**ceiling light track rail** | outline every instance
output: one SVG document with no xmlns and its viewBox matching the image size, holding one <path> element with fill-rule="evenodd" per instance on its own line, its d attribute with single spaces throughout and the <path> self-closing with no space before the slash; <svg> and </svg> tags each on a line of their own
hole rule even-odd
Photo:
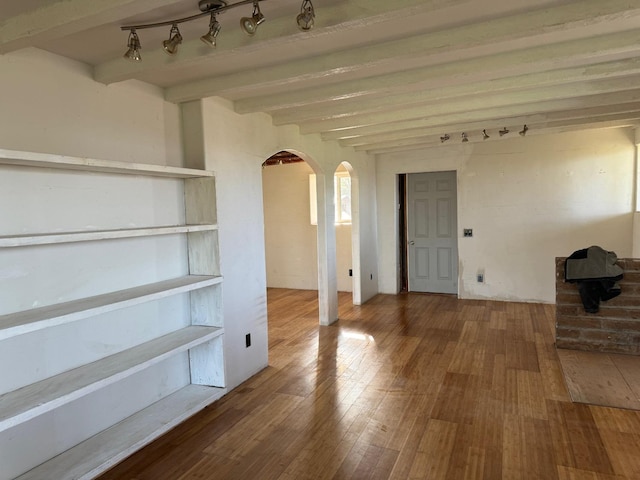
<svg viewBox="0 0 640 480">
<path fill-rule="evenodd" d="M 212 14 L 218 14 L 241 5 L 253 4 L 261 2 L 266 0 L 243 0 L 239 2 L 231 4 L 226 4 L 226 2 L 204 2 L 213 6 L 207 10 L 204 10 L 200 13 L 178 19 L 152 23 L 133 25 L 127 25 L 119 27 L 124 31 L 131 30 L 139 30 L 167 26 L 172 26 L 175 24 L 179 24 L 187 22 L 208 16 Z"/>
<path fill-rule="evenodd" d="M 159 22 L 130 25 L 126 25 L 119 27 L 124 31 L 129 31 L 129 36 L 127 44 L 128 49 L 123 58 L 136 62 L 142 62 L 142 57 L 140 53 L 142 46 L 137 30 L 170 26 L 169 38 L 162 43 L 164 51 L 170 55 L 176 55 L 179 46 L 184 40 L 177 25 L 210 15 L 209 29 L 204 35 L 200 37 L 203 42 L 212 48 L 216 47 L 218 35 L 222 27 L 215 16 L 237 6 L 253 4 L 253 14 L 249 17 L 242 17 L 240 21 L 240 27 L 247 35 L 252 36 L 256 33 L 258 26 L 265 22 L 265 18 L 260 9 L 260 2 L 265 0 L 243 0 L 230 4 L 223 0 L 200 0 L 198 4 L 200 13 L 184 17 Z M 306 32 L 312 29 L 314 25 L 315 13 L 311 0 L 303 0 L 300 8 L 300 12 L 296 18 L 296 22 L 299 29 Z"/>
</svg>

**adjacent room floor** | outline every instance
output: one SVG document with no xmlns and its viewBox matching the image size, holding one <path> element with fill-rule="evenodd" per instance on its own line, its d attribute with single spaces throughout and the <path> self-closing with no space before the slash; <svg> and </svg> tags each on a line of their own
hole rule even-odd
<svg viewBox="0 0 640 480">
<path fill-rule="evenodd" d="M 361 308 L 350 305 L 350 295 L 340 294 L 340 321 L 330 327 L 318 327 L 317 292 L 269 289 L 270 366 L 208 408 L 104 475 L 102 480 L 222 479 L 277 480 L 324 479 L 467 479 L 616 480 L 640 478 L 640 412 L 571 402 L 554 343 L 554 306 L 548 305 L 458 300 L 452 296 L 422 295 L 377 296 Z"/>
<path fill-rule="evenodd" d="M 588 404 L 640 410 L 640 357 L 638 356 L 558 349 L 558 353 L 569 392 L 573 401 Z"/>
</svg>

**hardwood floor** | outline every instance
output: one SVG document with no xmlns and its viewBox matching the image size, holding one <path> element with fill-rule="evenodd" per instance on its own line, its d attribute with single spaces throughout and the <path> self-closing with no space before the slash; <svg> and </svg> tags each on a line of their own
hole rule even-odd
<svg viewBox="0 0 640 480">
<path fill-rule="evenodd" d="M 603 480 L 640 479 L 640 412 L 571 403 L 554 346 L 554 307 L 547 305 L 458 300 L 450 296 L 424 295 L 377 296 L 361 308 L 350 305 L 350 295 L 340 294 L 340 322 L 328 327 L 318 327 L 316 292 L 269 289 L 270 366 L 208 408 L 102 476 L 102 480 L 222 479 L 279 480 L 322 479 L 480 479 Z"/>
</svg>

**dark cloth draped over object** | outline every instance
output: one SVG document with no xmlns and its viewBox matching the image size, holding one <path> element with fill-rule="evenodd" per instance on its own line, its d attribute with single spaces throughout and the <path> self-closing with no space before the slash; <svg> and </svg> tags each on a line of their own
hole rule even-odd
<svg viewBox="0 0 640 480">
<path fill-rule="evenodd" d="M 577 283 L 578 288 L 585 311 L 589 313 L 595 313 L 599 312 L 600 301 L 606 301 L 617 296 L 621 293 L 620 287 L 616 282 L 623 278 L 623 269 L 616 264 L 617 256 L 614 252 L 605 250 L 598 246 L 591 247 L 575 251 L 565 262 L 565 280 L 572 283 Z"/>
</svg>

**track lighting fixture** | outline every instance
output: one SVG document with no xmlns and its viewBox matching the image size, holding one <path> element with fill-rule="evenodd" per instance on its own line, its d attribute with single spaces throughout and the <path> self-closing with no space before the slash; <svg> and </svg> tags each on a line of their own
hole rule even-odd
<svg viewBox="0 0 640 480">
<path fill-rule="evenodd" d="M 200 37 L 203 42 L 213 48 L 216 47 L 216 39 L 221 29 L 221 24 L 217 21 L 215 13 L 212 12 L 209 26 L 209 30 L 204 36 Z"/>
<path fill-rule="evenodd" d="M 528 125 L 527 127 L 526 123 L 521 131 L 519 131 L 519 135 L 523 137 L 527 134 L 528 129 Z"/>
<path fill-rule="evenodd" d="M 490 138 L 491 137 L 487 134 L 486 129 L 483 129 L 482 133 L 483 139 L 484 140 L 486 140 Z"/>
<path fill-rule="evenodd" d="M 166 53 L 170 55 L 177 53 L 178 47 L 182 42 L 182 37 L 179 31 L 177 24 L 173 24 L 170 31 L 170 39 L 163 41 L 163 48 Z"/>
<path fill-rule="evenodd" d="M 440 137 L 441 144 L 442 143 L 443 143 L 449 140 L 450 138 L 451 137 L 447 134 L 444 134 L 444 135 Z"/>
<path fill-rule="evenodd" d="M 509 133 L 510 131 L 505 127 L 499 131 L 499 133 L 500 137 L 501 137 Z"/>
<path fill-rule="evenodd" d="M 123 56 L 132 61 L 141 62 L 140 50 L 141 44 L 137 34 L 137 30 L 167 26 L 171 26 L 170 37 L 163 42 L 163 48 L 169 55 L 174 55 L 183 39 L 178 28 L 178 24 L 198 19 L 205 16 L 210 16 L 209 31 L 200 38 L 203 42 L 212 47 L 216 47 L 216 40 L 221 28 L 216 16 L 220 13 L 238 6 L 252 4 L 253 12 L 251 17 L 243 17 L 240 22 L 242 30 L 249 35 L 254 35 L 258 26 L 265 21 L 265 16 L 261 13 L 259 2 L 265 0 L 242 0 L 230 4 L 225 0 L 199 0 L 198 5 L 200 13 L 177 19 L 145 24 L 120 26 L 121 30 L 130 32 L 126 52 Z M 296 19 L 299 28 L 303 31 L 308 31 L 312 29 L 314 24 L 315 12 L 311 0 L 303 0 L 299 14 Z"/>
<path fill-rule="evenodd" d="M 467 134 L 464 131 L 461 136 L 462 136 L 462 142 L 464 143 L 469 141 Z"/>
<path fill-rule="evenodd" d="M 132 61 L 139 62 L 142 60 L 140 53 L 141 45 L 135 29 L 131 29 L 128 40 L 128 51 L 124 54 L 124 58 Z"/>
<path fill-rule="evenodd" d="M 311 0 L 303 0 L 301 7 L 301 11 L 297 18 L 297 22 L 298 28 L 302 31 L 308 31 L 312 29 L 314 25 L 314 21 L 315 13 L 313 5 Z"/>
<path fill-rule="evenodd" d="M 251 36 L 255 34 L 257 30 L 257 27 L 265 21 L 265 16 L 261 13 L 259 5 L 259 0 L 255 0 L 253 3 L 254 8 L 253 13 L 251 17 L 241 17 L 240 23 L 242 30 L 247 34 Z"/>
</svg>

